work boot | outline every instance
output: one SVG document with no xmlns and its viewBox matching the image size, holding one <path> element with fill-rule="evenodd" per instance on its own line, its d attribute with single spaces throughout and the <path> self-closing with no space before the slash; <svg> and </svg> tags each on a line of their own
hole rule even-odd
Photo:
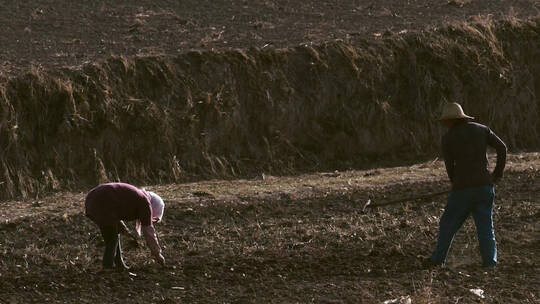
<svg viewBox="0 0 540 304">
<path fill-rule="evenodd" d="M 496 264 L 493 264 L 489 265 L 483 265 L 482 268 L 483 271 L 489 273 L 495 272 L 496 270 Z"/>
<path fill-rule="evenodd" d="M 101 269 L 96 272 L 99 275 L 109 275 L 117 271 L 113 268 L 103 267 Z"/>
<path fill-rule="evenodd" d="M 422 269 L 430 269 L 439 267 L 443 268 L 444 267 L 444 263 L 437 263 L 432 261 L 431 258 L 425 258 L 422 262 Z"/>
</svg>

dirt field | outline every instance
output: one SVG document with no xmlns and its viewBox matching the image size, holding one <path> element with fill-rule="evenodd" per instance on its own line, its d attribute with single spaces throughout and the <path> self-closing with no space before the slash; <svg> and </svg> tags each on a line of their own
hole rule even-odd
<svg viewBox="0 0 540 304">
<path fill-rule="evenodd" d="M 164 270 L 148 259 L 149 249 L 124 241 L 125 257 L 132 268 L 130 273 L 99 273 L 103 244 L 95 226 L 83 216 L 83 193 L 60 193 L 35 201 L 4 202 L 1 210 L 0 241 L 3 258 L 0 262 L 0 303 L 190 303 L 378 303 L 398 299 L 394 303 L 539 303 L 538 274 L 540 195 L 540 153 L 510 154 L 504 181 L 496 188 L 495 226 L 499 252 L 499 265 L 495 271 L 487 272 L 481 268 L 474 227 L 470 219 L 458 235 L 451 250 L 447 268 L 430 270 L 421 268 L 421 259 L 429 254 L 436 238 L 438 221 L 445 198 L 440 197 L 362 211 L 362 207 L 369 198 L 375 203 L 437 191 L 448 187 L 442 161 L 431 161 L 404 167 L 382 168 L 363 171 L 328 172 L 290 177 L 265 176 L 254 180 L 212 181 L 189 184 L 159 185 L 147 187 L 163 195 L 167 204 L 164 221 L 157 229 L 168 265 Z M 483 299 L 473 293 L 473 289 L 483 289 Z"/>
<path fill-rule="evenodd" d="M 112 0 L 84 2 L 64 0 L 53 0 L 18 1 L 8 0 L 0 4 L 0 64 L 0 72 L 12 74 L 32 66 L 36 69 L 75 66 L 86 64 L 108 57 L 112 54 L 125 56 L 156 54 L 176 55 L 191 49 L 212 49 L 280 47 L 294 46 L 303 43 L 316 44 L 337 39 L 352 41 L 369 37 L 378 37 L 387 30 L 397 32 L 418 31 L 436 28 L 448 23 L 479 18 L 499 19 L 505 16 L 524 18 L 539 15 L 540 5 L 537 0 L 504 0 L 500 1 L 484 0 L 411 0 L 405 1 L 383 0 L 350 0 L 346 1 L 326 0 L 293 1 L 287 0 L 242 0 L 124 1 Z"/>
<path fill-rule="evenodd" d="M 505 177 L 496 189 L 495 229 L 499 252 L 499 265 L 494 272 L 481 269 L 474 225 L 469 219 L 454 242 L 446 268 L 422 269 L 421 260 L 429 254 L 435 243 L 439 217 L 445 201 L 444 196 L 362 211 L 363 204 L 370 199 L 374 204 L 447 189 L 449 185 L 441 161 L 435 160 L 394 167 L 375 165 L 369 170 L 332 171 L 281 177 L 261 174 L 255 179 L 216 180 L 182 184 L 146 185 L 166 200 L 165 219 L 157 228 L 168 267 L 162 268 L 149 259 L 150 253 L 143 243 L 123 241 L 127 263 L 132 266 L 130 272 L 101 272 L 102 241 L 97 229 L 83 214 L 84 192 L 58 192 L 33 199 L 0 201 L 0 303 L 511 303 L 540 303 L 539 257 L 540 251 L 540 152 L 510 154 Z M 381 37 L 387 31 L 398 33 L 432 30 L 448 23 L 477 19 L 526 18 L 539 16 L 540 6 L 538 0 L 411 0 L 407 1 L 325 0 L 292 1 L 288 0 L 77 1 L 57 0 L 9 1 L 0 2 L 0 75 L 11 77 L 28 70 L 52 70 L 91 64 L 112 56 L 160 55 L 175 56 L 191 49 L 280 48 L 305 44 L 317 44 L 338 39 L 353 43 Z"/>
</svg>

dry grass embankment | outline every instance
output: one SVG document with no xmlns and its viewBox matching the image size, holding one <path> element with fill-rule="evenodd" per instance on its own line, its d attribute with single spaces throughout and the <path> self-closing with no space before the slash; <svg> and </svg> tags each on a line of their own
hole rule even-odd
<svg viewBox="0 0 540 304">
<path fill-rule="evenodd" d="M 538 19 L 523 21 L 512 19 L 496 22 L 484 19 L 471 23 L 455 24 L 436 31 L 401 35 L 386 32 L 379 39 L 350 44 L 340 41 L 282 49 L 253 49 L 230 51 L 193 51 L 174 57 L 118 57 L 80 67 L 48 72 L 36 71 L 0 81 L 0 140 L 2 144 L 0 197 L 31 196 L 53 190 L 86 187 L 103 181 L 120 180 L 135 183 L 158 183 L 187 181 L 196 178 L 246 176 L 262 172 L 278 174 L 304 170 L 362 167 L 375 160 L 418 158 L 437 152 L 441 129 L 434 121 L 445 99 L 463 103 L 467 112 L 492 127 L 514 150 L 539 148 L 540 122 L 540 81 L 536 75 L 540 75 L 540 40 Z"/>
</svg>

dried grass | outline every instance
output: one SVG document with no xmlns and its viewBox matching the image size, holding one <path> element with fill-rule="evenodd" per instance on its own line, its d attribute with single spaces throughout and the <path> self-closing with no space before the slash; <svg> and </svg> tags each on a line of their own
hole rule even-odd
<svg viewBox="0 0 540 304">
<path fill-rule="evenodd" d="M 284 49 L 254 49 L 227 51 L 192 51 L 178 56 L 116 57 L 79 68 L 45 72 L 38 67 L 19 77 L 3 80 L 0 86 L 1 114 L 0 137 L 4 144 L 0 160 L 3 182 L 0 186 L 0 197 L 35 196 L 62 188 L 85 188 L 102 181 L 119 180 L 135 183 L 155 183 L 189 181 L 200 178 L 252 176 L 265 172 L 271 174 L 288 174 L 299 171 L 362 167 L 378 160 L 403 159 L 431 156 L 437 152 L 441 130 L 434 120 L 445 100 L 461 102 L 468 113 L 489 125 L 514 149 L 537 149 L 539 130 L 538 65 L 539 49 L 538 20 L 518 20 L 514 18 L 499 22 L 486 18 L 451 25 L 437 31 L 399 35 L 388 32 L 378 40 L 357 41 L 353 44 L 341 41 Z"/>
</svg>

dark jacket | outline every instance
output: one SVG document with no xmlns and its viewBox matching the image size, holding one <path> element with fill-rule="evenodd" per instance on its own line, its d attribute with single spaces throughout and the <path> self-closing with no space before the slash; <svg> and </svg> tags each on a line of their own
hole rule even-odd
<svg viewBox="0 0 540 304">
<path fill-rule="evenodd" d="M 118 224 L 120 220 L 129 221 L 138 219 L 144 227 L 152 224 L 152 213 L 151 208 L 150 197 L 144 192 L 138 188 L 132 185 L 123 183 L 108 183 L 99 185 L 90 191 L 85 198 L 86 216 L 93 220 L 96 224 L 104 226 L 112 226 Z"/>
<path fill-rule="evenodd" d="M 502 178 L 506 160 L 506 155 L 507 149 L 505 143 L 486 126 L 472 122 L 465 121 L 455 125 L 449 129 L 442 139 L 442 151 L 446 167 L 446 170 L 451 182 L 453 190 L 479 186 L 490 185 Z M 493 174 L 488 171 L 487 146 L 493 147 L 497 152 L 497 162 Z"/>
</svg>

